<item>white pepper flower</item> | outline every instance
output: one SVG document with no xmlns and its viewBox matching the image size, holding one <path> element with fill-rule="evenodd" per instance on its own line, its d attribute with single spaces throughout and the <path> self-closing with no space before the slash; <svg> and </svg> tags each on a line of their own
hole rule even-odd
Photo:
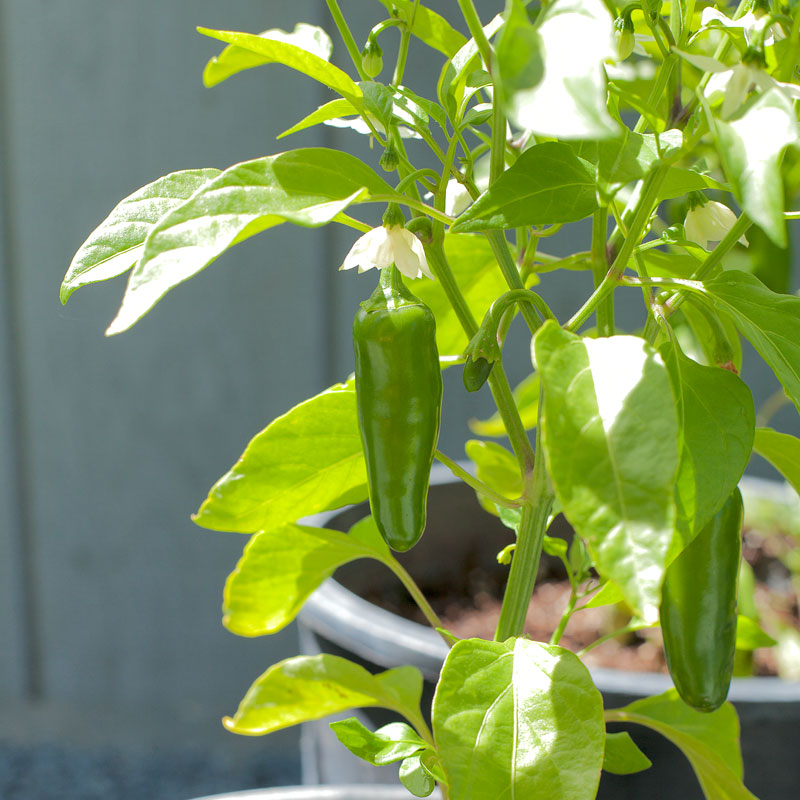
<svg viewBox="0 0 800 800">
<path fill-rule="evenodd" d="M 404 276 L 413 279 L 425 276 L 433 280 L 433 274 L 430 272 L 422 243 L 414 235 L 399 224 L 378 226 L 359 238 L 354 244 L 339 269 L 345 270 L 357 267 L 360 273 L 373 268 L 384 269 L 394 264 Z"/>
<path fill-rule="evenodd" d="M 734 212 L 724 204 L 714 201 L 708 201 L 703 205 L 698 205 L 687 213 L 684 224 L 687 240 L 695 242 L 706 250 L 710 250 L 709 243 L 721 241 L 736 222 L 737 218 Z M 744 235 L 737 240 L 746 247 L 749 243 Z"/>
</svg>

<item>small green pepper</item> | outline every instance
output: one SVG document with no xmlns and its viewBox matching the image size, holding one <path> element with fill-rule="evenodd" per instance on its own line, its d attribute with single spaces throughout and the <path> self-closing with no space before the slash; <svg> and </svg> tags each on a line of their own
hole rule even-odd
<svg viewBox="0 0 800 800">
<path fill-rule="evenodd" d="M 367 470 L 371 510 L 377 526 L 388 545 L 398 551 L 408 550 L 420 539 L 426 523 L 426 504 L 430 473 L 438 439 L 442 397 L 442 381 L 435 337 L 435 321 L 431 310 L 404 286 L 396 267 L 382 270 L 380 285 L 355 315 L 353 330 L 358 417 Z"/>
<path fill-rule="evenodd" d="M 743 504 L 740 492 L 737 488 L 713 518 L 667 569 L 663 586 L 660 613 L 665 652 L 670 673 L 675 686 L 683 700 L 698 711 L 711 712 L 721 706 L 727 696 L 733 671 L 737 622 L 737 595 L 741 550 Z"/>
</svg>

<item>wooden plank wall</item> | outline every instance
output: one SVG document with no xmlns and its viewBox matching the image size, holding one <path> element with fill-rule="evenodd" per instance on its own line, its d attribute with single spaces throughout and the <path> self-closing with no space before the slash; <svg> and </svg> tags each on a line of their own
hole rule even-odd
<svg viewBox="0 0 800 800">
<path fill-rule="evenodd" d="M 321 88 L 281 67 L 249 71 L 210 91 L 201 85 L 202 67 L 220 46 L 193 33 L 196 25 L 251 31 L 328 20 L 322 0 L 284 2 L 195 0 L 108 2 L 104 0 L 0 0 L 0 701 L 0 734 L 10 734 L 23 723 L 7 710 L 15 704 L 134 712 L 163 730 L 170 717 L 198 719 L 197 729 L 216 728 L 215 716 L 232 710 L 245 689 L 266 665 L 297 651 L 294 630 L 258 642 L 231 637 L 219 625 L 221 588 L 245 541 L 241 536 L 201 532 L 188 520 L 215 479 L 235 460 L 250 437 L 276 415 L 352 370 L 349 324 L 357 305 L 375 285 L 372 277 L 335 273 L 355 234 L 344 227 L 302 233 L 286 225 L 235 248 L 204 274 L 173 292 L 133 331 L 109 340 L 102 335 L 123 291 L 123 280 L 84 289 L 61 308 L 57 289 L 70 258 L 87 234 L 123 196 L 162 174 L 183 168 L 226 165 L 281 149 L 274 135 L 328 99 Z M 468 417 L 488 411 L 486 392 L 466 397 L 456 369 L 446 376 L 447 410 L 441 445 L 452 456 L 462 455 Z M 379 155 L 353 133 L 323 128 L 299 134 L 289 146 L 329 144 L 351 148 L 376 164 Z M 379 16 L 375 0 L 344 0 L 359 42 Z M 417 47 L 409 61 L 406 84 L 420 89 L 441 60 Z M 574 276 L 548 281 L 547 293 L 558 314 L 575 305 Z M 525 336 L 512 345 L 518 358 L 512 381 L 526 373 Z M 480 6 L 488 20 L 504 3 L 486 0 Z M 455 10 L 455 0 L 433 6 Z M 111 722 L 102 735 L 119 733 Z M 336 38 L 338 60 L 345 51 Z"/>
</svg>

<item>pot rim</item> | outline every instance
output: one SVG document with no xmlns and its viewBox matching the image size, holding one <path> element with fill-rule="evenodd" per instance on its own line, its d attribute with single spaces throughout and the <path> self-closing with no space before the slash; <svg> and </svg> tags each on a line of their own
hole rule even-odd
<svg viewBox="0 0 800 800">
<path fill-rule="evenodd" d="M 336 784 L 334 785 L 302 786 L 290 786 L 238 791 L 230 793 L 210 795 L 196 798 L 194 800 L 407 800 L 411 795 L 401 786 L 382 784 L 371 785 L 363 784 Z M 433 797 L 440 797 L 436 792 Z"/>
<path fill-rule="evenodd" d="M 318 635 L 352 652 L 361 658 L 387 668 L 403 664 L 414 664 L 426 679 L 435 683 L 438 679 L 442 663 L 448 652 L 448 648 L 437 632 L 426 626 L 403 618 L 361 598 L 330 577 L 309 597 L 298 617 L 300 623 Z M 669 675 L 609 668 L 589 668 L 598 689 L 608 693 L 647 696 L 661 693 L 673 687 Z M 790 681 L 777 677 L 755 677 L 733 678 L 728 699 L 734 702 L 800 702 L 800 681 Z M 739 485 L 744 496 L 760 496 L 780 502 L 789 502 L 793 496 L 789 486 L 770 480 L 746 476 Z M 435 464 L 431 474 L 431 486 L 458 482 L 445 465 Z M 324 527 L 329 520 L 346 509 L 339 509 L 314 515 L 306 520 L 309 524 Z"/>
</svg>

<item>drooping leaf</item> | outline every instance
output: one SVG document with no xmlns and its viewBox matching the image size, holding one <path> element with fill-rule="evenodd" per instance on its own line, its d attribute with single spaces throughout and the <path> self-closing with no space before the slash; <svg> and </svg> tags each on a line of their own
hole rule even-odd
<svg viewBox="0 0 800 800">
<path fill-rule="evenodd" d="M 400 722 L 390 723 L 373 732 L 367 728 L 355 717 L 330 723 L 330 727 L 340 742 L 351 752 L 358 757 L 376 766 L 384 766 L 414 755 L 425 749 L 428 745 L 408 724 Z"/>
<path fill-rule="evenodd" d="M 735 374 L 725 369 L 703 366 L 684 356 L 677 347 L 667 344 L 660 350 L 668 369 L 677 401 L 679 423 L 683 434 L 680 461 L 675 491 L 680 539 L 675 542 L 675 553 L 684 548 L 718 511 L 736 487 L 750 459 L 755 425 L 755 411 L 751 392 L 745 383 Z"/>
<path fill-rule="evenodd" d="M 193 519 L 198 525 L 215 530 L 251 533 L 271 528 L 314 513 L 367 499 L 366 474 L 357 419 L 354 383 L 336 385 L 295 407 L 274 421 L 251 441 L 237 463 L 215 485 Z"/>
<path fill-rule="evenodd" d="M 682 133 L 677 130 L 669 130 L 657 135 L 636 133 L 625 128 L 620 138 L 603 140 L 598 145 L 598 171 L 601 177 L 610 182 L 625 183 L 644 177 L 659 160 L 673 155 L 682 145 Z"/>
<path fill-rule="evenodd" d="M 433 703 L 433 730 L 452 800 L 484 800 L 488 798 L 523 797 L 527 800 L 551 800 L 556 797 L 577 800 L 595 798 L 603 759 L 605 732 L 602 717 L 602 700 L 585 666 L 569 650 L 520 638 L 498 643 L 475 639 L 459 641 L 450 651 L 444 665 Z"/>
<path fill-rule="evenodd" d="M 800 132 L 792 101 L 775 87 L 760 95 L 739 118 L 728 122 L 716 121 L 717 148 L 727 177 L 742 208 L 763 230 L 778 247 L 786 247 L 787 242 L 784 209 L 783 189 L 780 171 L 780 163 L 783 151 L 790 144 L 798 141 Z"/>
<path fill-rule="evenodd" d="M 259 636 L 277 632 L 293 621 L 308 597 L 341 565 L 361 558 L 384 559 L 388 554 L 381 538 L 377 537 L 383 547 L 374 548 L 346 534 L 337 531 L 293 524 L 284 524 L 255 534 L 248 543 L 240 560 L 226 581 L 223 604 L 223 624 L 233 633 L 243 636 Z"/>
<path fill-rule="evenodd" d="M 411 33 L 429 46 L 450 58 L 467 42 L 466 38 L 452 27 L 446 19 L 431 9 L 418 3 L 414 11 L 415 3 L 411 0 L 380 0 L 389 12 L 395 7 L 404 15 L 407 21 L 413 12 L 413 23 L 411 27 Z"/>
<path fill-rule="evenodd" d="M 640 338 L 628 336 L 583 340 L 547 321 L 534 338 L 536 359 L 545 391 L 542 432 L 549 473 L 565 516 L 586 542 L 600 575 L 615 581 L 638 616 L 649 622 L 657 617 L 661 585 L 675 526 L 674 483 L 678 465 L 679 427 L 668 372 L 660 356 Z"/>
<path fill-rule="evenodd" d="M 269 228 L 287 221 L 307 227 L 321 226 L 336 218 L 352 203 L 365 199 L 371 193 L 392 193 L 391 187 L 370 168 L 354 156 L 323 148 L 306 148 L 257 159 L 232 166 L 204 185 L 186 201 L 163 216 L 148 233 L 142 256 L 131 274 L 121 307 L 106 333 L 110 335 L 122 332 L 137 322 L 172 288 L 196 274 L 232 246 Z"/>
<path fill-rule="evenodd" d="M 160 219 L 189 198 L 196 191 L 220 174 L 220 170 L 210 168 L 176 172 L 163 177 L 141 188 L 121 201 L 89 236 L 79 249 L 72 260 L 61 287 L 61 300 L 64 304 L 74 291 L 84 285 L 112 278 L 124 273 L 136 264 L 142 254 L 146 237 Z"/>
<path fill-rule="evenodd" d="M 687 168 L 672 166 L 668 170 L 658 190 L 657 196 L 659 201 L 682 197 L 690 191 L 702 191 L 710 188 L 724 190 L 725 186 L 712 178 Z"/>
<path fill-rule="evenodd" d="M 297 45 L 295 39 L 288 41 L 253 34 L 209 29 L 200 27 L 198 32 L 211 38 L 233 45 L 235 49 L 227 48 L 218 56 L 209 61 L 203 75 L 204 84 L 210 88 L 245 68 L 270 63 L 279 63 L 296 70 L 318 81 L 360 107 L 362 95 L 361 90 L 348 74 L 314 52 Z"/>
<path fill-rule="evenodd" d="M 291 127 L 278 135 L 278 139 L 330 120 L 358 114 L 358 109 L 349 101 L 343 98 L 338 98 L 323 105 Z"/>
<path fill-rule="evenodd" d="M 743 336 L 747 338 L 771 368 L 796 407 L 800 410 L 800 298 L 794 295 L 782 295 L 772 292 L 753 275 L 735 270 L 726 270 L 718 277 L 704 284 L 704 290 L 717 307 L 729 314 Z"/>
<path fill-rule="evenodd" d="M 743 767 L 739 743 L 739 721 L 734 707 L 728 702 L 712 713 L 700 713 L 681 701 L 675 689 L 663 694 L 637 701 L 621 709 L 608 710 L 605 715 L 607 721 L 630 722 L 643 725 L 660 733 L 681 749 L 689 760 L 708 800 L 758 800 L 742 784 Z"/>
<path fill-rule="evenodd" d="M 736 650 L 752 651 L 756 649 L 775 646 L 777 643 L 775 639 L 765 632 L 755 620 L 741 614 L 737 616 Z"/>
<path fill-rule="evenodd" d="M 556 0 L 546 6 L 537 19 L 535 31 L 528 21 L 522 2 L 514 0 L 497 54 L 498 62 L 503 56 L 506 63 L 500 63 L 500 75 L 511 79 L 502 87 L 508 118 L 519 127 L 542 135 L 568 139 L 601 139 L 618 135 L 619 127 L 607 111 L 607 84 L 603 62 L 614 57 L 611 16 L 602 0 Z M 527 69 L 516 46 L 522 46 L 531 60 Z"/>
<path fill-rule="evenodd" d="M 640 772 L 650 767 L 653 763 L 638 747 L 627 732 L 606 733 L 605 751 L 603 765 L 603 770 L 615 774 L 625 775 Z"/>
<path fill-rule="evenodd" d="M 399 770 L 399 779 L 402 784 L 410 793 L 416 797 L 427 797 L 432 793 L 435 786 L 435 781 L 432 775 L 425 765 L 420 755 L 414 755 L 403 760 Z"/>
<path fill-rule="evenodd" d="M 538 373 L 531 373 L 514 389 L 513 394 L 517 406 L 524 426 L 527 431 L 536 427 L 538 417 L 539 383 Z M 507 435 L 500 414 L 497 412 L 488 419 L 484 420 L 473 419 L 469 421 L 470 430 L 475 434 L 481 436 L 501 437 Z"/>
<path fill-rule="evenodd" d="M 263 735 L 303 722 L 317 719 L 352 708 L 378 706 L 394 710 L 413 722 L 419 720 L 419 704 L 422 688 L 422 675 L 415 667 L 406 666 L 392 669 L 373 675 L 359 665 L 338 656 L 324 654 L 313 656 L 299 656 L 286 659 L 272 666 L 255 681 L 241 702 L 234 716 L 224 718 L 223 723 L 230 732 L 248 735 Z"/>
<path fill-rule="evenodd" d="M 461 291 L 476 320 L 482 320 L 492 300 L 508 289 L 486 237 L 446 234 L 444 244 L 445 254 Z M 436 319 L 437 346 L 440 354 L 460 355 L 466 347 L 468 338 L 464 331 L 440 281 L 421 279 L 410 283 L 411 291 L 430 307 Z"/>
<path fill-rule="evenodd" d="M 759 427 L 755 432 L 754 450 L 779 471 L 796 492 L 800 493 L 800 439 L 789 434 L 782 433 L 766 427 Z"/>
<path fill-rule="evenodd" d="M 546 142 L 527 149 L 512 166 L 458 218 L 451 228 L 452 232 L 474 232 L 501 228 L 505 229 L 528 225 L 573 222 L 589 216 L 597 206 L 593 167 L 590 163 L 578 157 L 567 144 L 556 142 Z"/>
<path fill-rule="evenodd" d="M 707 316 L 697 304 L 691 301 L 685 303 L 681 308 L 681 313 L 687 322 L 703 356 L 708 364 L 715 364 L 720 354 L 719 350 L 718 333 L 712 329 Z M 735 324 L 727 314 L 720 314 L 716 318 L 731 350 L 731 356 L 730 360 L 735 368 L 740 372 L 742 367 L 742 353 L 741 338 Z"/>
</svg>

